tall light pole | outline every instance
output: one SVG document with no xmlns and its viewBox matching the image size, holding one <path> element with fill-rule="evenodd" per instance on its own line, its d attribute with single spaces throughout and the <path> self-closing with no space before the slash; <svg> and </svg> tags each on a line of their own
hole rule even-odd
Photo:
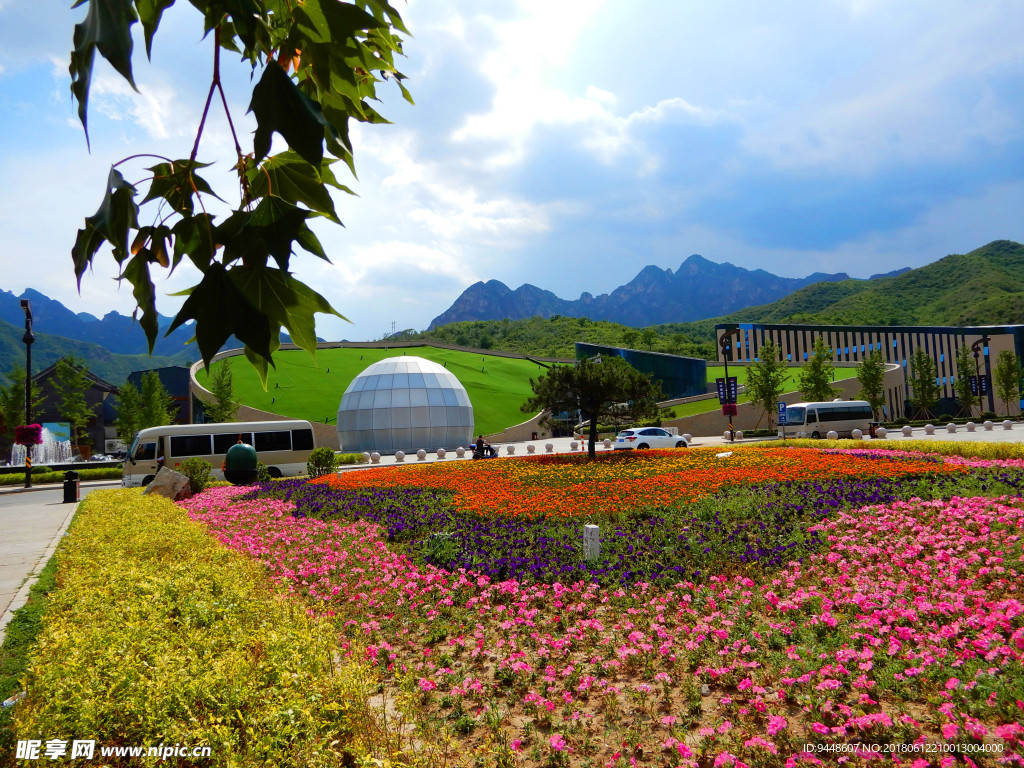
<svg viewBox="0 0 1024 768">
<path fill-rule="evenodd" d="M 980 371 L 980 359 L 983 349 L 990 342 L 990 338 L 986 335 L 973 343 L 971 347 L 976 365 L 976 372 L 977 392 L 979 400 L 979 414 L 984 411 L 982 400 L 982 383 Z"/>
<path fill-rule="evenodd" d="M 31 368 L 31 346 L 35 339 L 32 329 L 33 318 L 29 299 L 21 299 L 20 303 L 25 315 L 25 333 L 22 339 L 26 346 L 26 370 L 25 393 L 25 424 L 28 425 L 31 421 L 31 383 L 32 379 Z M 31 454 L 32 446 L 26 445 L 26 467 L 25 488 L 31 488 L 31 477 L 32 463 Z"/>
</svg>

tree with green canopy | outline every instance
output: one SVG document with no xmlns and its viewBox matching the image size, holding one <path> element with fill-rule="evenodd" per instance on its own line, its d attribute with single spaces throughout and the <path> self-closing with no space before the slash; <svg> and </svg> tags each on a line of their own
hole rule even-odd
<svg viewBox="0 0 1024 768">
<path fill-rule="evenodd" d="M 914 351 L 911 357 L 911 368 L 908 381 L 910 389 L 910 401 L 915 411 L 915 415 L 928 417 L 939 400 L 940 388 L 936 380 L 936 370 L 934 361 L 924 348 L 919 346 Z"/>
<path fill-rule="evenodd" d="M 956 375 L 953 387 L 962 415 L 970 416 L 975 405 L 979 405 L 979 413 L 981 409 L 981 396 L 972 392 L 971 383 L 971 378 L 977 374 L 977 364 L 974 358 L 970 347 L 963 345 L 958 349 L 956 357 Z"/>
<path fill-rule="evenodd" d="M 876 419 L 877 419 L 885 403 L 884 390 L 885 360 L 880 350 L 874 350 L 861 361 L 857 368 L 856 377 L 860 385 L 860 389 L 857 397 L 868 402 Z"/>
<path fill-rule="evenodd" d="M 769 427 L 774 423 L 779 398 L 784 391 L 788 373 L 787 364 L 782 360 L 780 348 L 773 342 L 769 340 L 759 348 L 757 361 L 746 367 L 747 380 L 746 387 L 750 400 L 763 410 L 768 419 Z"/>
<path fill-rule="evenodd" d="M 236 420 L 238 404 L 233 398 L 233 384 L 230 359 L 224 359 L 212 368 L 208 384 L 208 388 L 215 400 L 205 403 L 205 411 L 207 420 L 219 423 L 227 423 Z"/>
<path fill-rule="evenodd" d="M 810 356 L 801 369 L 799 380 L 799 389 L 802 395 L 807 401 L 816 402 L 827 402 L 835 398 L 839 391 L 833 384 L 834 379 L 833 350 L 826 345 L 823 337 L 819 336 L 815 339 Z"/>
<path fill-rule="evenodd" d="M 151 352 L 159 330 L 152 270 L 174 271 L 186 258 L 202 277 L 182 294 L 188 296 L 167 332 L 193 319 L 198 350 L 206 366 L 233 333 L 245 346 L 245 353 L 264 381 L 284 328 L 298 346 L 316 354 L 315 313 L 340 315 L 324 297 L 291 275 L 291 259 L 296 246 L 326 261 L 328 257 L 308 222 L 321 217 L 340 224 L 330 189 L 351 193 L 336 177 L 331 166 L 339 159 L 355 174 L 349 122 L 386 123 L 373 106 L 380 81 L 389 80 L 412 102 L 394 62 L 402 53 L 401 33 L 408 33 L 398 12 L 385 0 L 189 0 L 211 47 L 212 77 L 191 150 L 179 158 L 135 154 L 112 165 L 100 206 L 79 231 L 71 254 L 79 284 L 102 246 L 108 243 L 123 279 L 131 283 Z M 75 26 L 70 65 L 71 89 L 88 142 L 88 100 L 97 50 L 134 89 L 132 25 L 140 21 L 148 57 L 151 53 L 163 13 L 175 0 L 80 0 L 74 5 L 87 7 L 85 19 Z M 212 164 L 199 156 L 204 130 L 212 109 L 224 109 L 233 146 L 230 162 L 240 195 L 231 213 L 219 218 L 216 194 L 201 173 Z M 249 107 L 257 122 L 251 149 L 242 149 L 221 76 L 221 51 L 240 57 L 255 81 Z M 286 150 L 269 156 L 274 132 L 288 145 Z"/>
<path fill-rule="evenodd" d="M 85 371 L 84 365 L 72 356 L 59 359 L 55 367 L 53 382 L 57 411 L 61 418 L 70 423 L 70 436 L 72 444 L 81 445 L 87 430 L 89 420 L 95 417 L 95 405 L 89 406 L 86 397 L 86 391 L 91 387 L 91 382 Z"/>
<path fill-rule="evenodd" d="M 997 396 L 1004 405 L 1004 410 L 1007 416 L 1011 415 L 1011 403 L 1019 403 L 1020 383 L 1020 363 L 1015 353 L 1009 350 L 1002 350 L 999 355 L 996 364 L 994 386 Z"/>
<path fill-rule="evenodd" d="M 657 402 L 662 396 L 660 384 L 652 382 L 649 374 L 642 373 L 617 356 L 604 355 L 599 360 L 583 358 L 573 365 L 556 366 L 537 379 L 529 379 L 534 393 L 520 409 L 525 413 L 548 412 L 548 420 L 566 412 L 574 414 L 578 411 L 583 421 L 589 421 L 588 436 L 588 457 L 595 459 L 598 425 L 602 420 L 628 418 L 631 422 L 658 416 Z"/>
</svg>

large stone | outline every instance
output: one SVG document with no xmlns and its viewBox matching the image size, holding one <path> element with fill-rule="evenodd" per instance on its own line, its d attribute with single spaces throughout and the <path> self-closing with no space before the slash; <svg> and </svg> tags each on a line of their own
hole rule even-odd
<svg viewBox="0 0 1024 768">
<path fill-rule="evenodd" d="M 143 491 L 143 495 L 154 494 L 163 496 L 174 501 L 179 501 L 191 497 L 192 493 L 188 477 L 165 466 L 161 468 L 153 480 Z"/>
</svg>

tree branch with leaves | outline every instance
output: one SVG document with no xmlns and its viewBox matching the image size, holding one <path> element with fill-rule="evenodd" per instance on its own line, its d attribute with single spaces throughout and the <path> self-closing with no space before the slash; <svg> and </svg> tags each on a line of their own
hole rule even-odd
<svg viewBox="0 0 1024 768">
<path fill-rule="evenodd" d="M 355 172 L 348 122 L 387 123 L 372 106 L 379 82 L 392 80 L 407 100 L 413 101 L 394 62 L 402 53 L 401 33 L 408 33 L 397 11 L 384 0 L 302 0 L 189 0 L 202 15 L 203 33 L 212 40 L 212 78 L 191 151 L 183 160 L 143 154 L 126 158 L 111 167 L 101 205 L 78 233 L 72 252 L 78 286 L 103 244 L 109 245 L 121 278 L 131 283 L 151 352 L 159 332 L 153 270 L 175 271 L 186 257 L 202 277 L 182 294 L 188 296 L 167 332 L 194 319 L 196 344 L 206 366 L 233 333 L 245 346 L 245 354 L 264 382 L 283 328 L 299 346 L 316 355 L 315 313 L 342 316 L 324 297 L 291 275 L 291 259 L 296 246 L 328 262 L 327 255 L 308 223 L 319 216 L 340 224 L 329 188 L 351 193 L 335 176 L 331 167 L 338 159 Z M 148 57 L 163 14 L 175 0 L 79 0 L 74 7 L 87 5 L 86 19 L 75 26 L 70 67 L 73 94 L 88 142 L 88 101 L 95 55 L 98 51 L 134 89 L 132 26 L 141 21 Z M 237 206 L 222 220 L 206 209 L 216 194 L 199 172 L 211 165 L 198 159 L 208 116 L 217 105 L 225 111 L 234 144 L 233 170 L 240 190 Z M 251 151 L 242 150 L 221 78 L 221 51 L 238 54 L 257 78 L 249 104 L 257 126 Z M 128 181 L 127 172 L 147 159 L 155 160 L 138 180 Z M 274 132 L 283 138 L 289 149 L 268 157 Z"/>
</svg>

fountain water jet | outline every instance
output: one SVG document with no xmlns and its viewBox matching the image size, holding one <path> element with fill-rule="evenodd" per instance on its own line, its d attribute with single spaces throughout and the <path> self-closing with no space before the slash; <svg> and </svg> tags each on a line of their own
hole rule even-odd
<svg viewBox="0 0 1024 768">
<path fill-rule="evenodd" d="M 72 450 L 70 440 L 57 440 L 50 430 L 43 428 L 42 433 L 42 443 L 32 447 L 32 456 L 33 466 L 72 463 Z M 11 455 L 11 466 L 23 466 L 25 462 L 25 446 L 17 445 L 12 446 Z"/>
</svg>

